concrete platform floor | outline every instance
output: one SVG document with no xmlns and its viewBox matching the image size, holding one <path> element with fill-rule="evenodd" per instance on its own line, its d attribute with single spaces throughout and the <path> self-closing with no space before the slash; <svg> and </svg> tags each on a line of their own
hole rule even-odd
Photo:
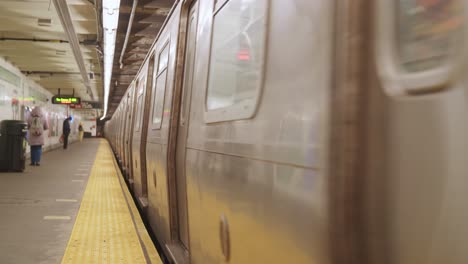
<svg viewBox="0 0 468 264">
<path fill-rule="evenodd" d="M 71 144 L 67 150 L 59 149 L 44 153 L 39 167 L 27 166 L 24 173 L 0 173 L 0 264 L 27 264 L 60 263 L 72 231 L 92 165 L 95 159 L 99 143 L 99 139 L 86 139 L 81 143 Z"/>
</svg>

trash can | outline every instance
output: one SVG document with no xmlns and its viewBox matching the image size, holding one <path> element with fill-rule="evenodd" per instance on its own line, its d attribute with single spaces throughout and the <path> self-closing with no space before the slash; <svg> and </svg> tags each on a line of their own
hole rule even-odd
<svg viewBox="0 0 468 264">
<path fill-rule="evenodd" d="M 24 171 L 25 167 L 25 162 L 26 140 L 25 136 L 27 131 L 27 123 L 23 121 L 17 120 L 4 120 L 0 122 L 0 171 L 16 171 L 20 172 Z"/>
</svg>

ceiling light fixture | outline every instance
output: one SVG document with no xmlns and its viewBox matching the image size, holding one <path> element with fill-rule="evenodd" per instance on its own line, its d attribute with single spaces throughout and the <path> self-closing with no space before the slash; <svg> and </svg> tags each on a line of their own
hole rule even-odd
<svg viewBox="0 0 468 264">
<path fill-rule="evenodd" d="M 103 6 L 103 11 L 102 17 L 103 21 L 104 49 L 104 111 L 103 115 L 100 119 L 102 120 L 106 117 L 108 108 L 108 102 L 110 89 L 110 85 L 112 74 L 113 61 L 114 55 L 117 30 L 118 25 L 119 15 L 120 0 L 103 0 L 102 4 Z"/>
</svg>

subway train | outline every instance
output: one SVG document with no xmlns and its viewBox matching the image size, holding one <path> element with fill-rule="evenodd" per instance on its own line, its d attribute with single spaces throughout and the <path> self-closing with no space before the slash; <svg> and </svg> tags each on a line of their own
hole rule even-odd
<svg viewBox="0 0 468 264">
<path fill-rule="evenodd" d="M 466 14 L 468 1 L 378 0 L 331 1 L 327 0 L 187 0 L 176 2 L 140 69 L 110 120 L 105 123 L 105 134 L 115 152 L 131 190 L 165 255 L 173 263 L 212 264 L 280 263 L 413 264 L 468 263 L 468 219 L 468 132 L 467 121 L 468 95 Z"/>
</svg>

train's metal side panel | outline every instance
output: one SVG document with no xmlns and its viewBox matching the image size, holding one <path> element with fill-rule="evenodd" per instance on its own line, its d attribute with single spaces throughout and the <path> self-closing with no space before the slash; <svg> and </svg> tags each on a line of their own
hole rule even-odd
<svg viewBox="0 0 468 264">
<path fill-rule="evenodd" d="M 368 222 L 372 224 L 369 244 L 377 255 L 375 259 L 384 260 L 391 264 L 425 263 L 430 264 L 442 263 L 463 264 L 467 262 L 468 254 L 466 247 L 468 240 L 468 204 L 466 198 L 468 187 L 468 129 L 467 125 L 468 101 L 467 48 L 466 11 L 467 1 L 444 1 L 433 7 L 429 4 L 416 2 L 410 4 L 422 9 L 419 13 L 406 12 L 413 6 L 400 10 L 401 1 L 373 1 L 372 31 L 375 38 L 370 40 L 372 44 L 366 55 L 372 61 L 367 66 L 369 78 L 370 102 L 368 109 L 369 130 L 368 181 Z M 411 54 L 393 54 L 393 51 L 399 51 L 411 45 L 418 51 L 418 60 Z M 457 40 L 438 47 L 432 39 L 443 40 L 448 37 Z M 409 29 L 411 38 L 402 40 L 402 29 Z M 442 30 L 435 29 L 453 20 L 465 22 L 451 24 Z M 440 76 L 436 76 L 446 64 L 450 66 L 449 71 Z M 414 79 L 411 86 L 403 79 L 409 75 Z M 446 59 L 438 58 L 438 54 L 451 54 Z M 401 69 L 393 75 L 388 71 L 393 68 Z M 422 32 L 418 29 L 426 24 L 430 26 Z M 408 70 L 410 64 L 420 66 Z M 401 25 L 398 30 L 393 25 Z M 422 33 L 426 38 L 420 40 Z"/>
<path fill-rule="evenodd" d="M 173 98 L 175 66 L 176 68 L 176 55 L 178 40 L 178 32 L 180 16 L 180 5 L 175 8 L 165 28 L 161 33 L 155 46 L 157 65 L 160 61 L 160 54 L 167 46 L 169 49 L 169 55 L 164 93 L 153 90 L 153 97 L 151 101 L 151 106 L 150 123 L 148 127 L 146 157 L 147 161 L 148 199 L 148 219 L 150 224 L 162 246 L 171 242 L 171 230 L 168 185 L 167 164 L 168 160 L 167 155 L 168 149 L 169 123 L 171 116 L 171 107 Z M 163 103 L 162 119 L 153 115 L 155 108 L 155 100 Z M 160 96 L 164 96 L 163 100 L 160 100 Z M 159 82 L 157 77 L 154 82 Z M 156 89 L 156 84 L 152 89 Z"/>
<path fill-rule="evenodd" d="M 270 0 L 269 17 L 264 85 L 260 97 L 257 113 L 250 119 L 213 123 L 205 123 L 205 99 L 207 95 L 208 68 L 214 1 L 200 0 L 197 53 L 187 146 L 186 167 L 190 236 L 191 264 L 224 263 L 228 258 L 230 263 L 328 263 L 327 248 L 328 221 L 327 210 L 327 154 L 330 83 L 332 55 L 333 1 L 319 1 L 297 0 L 290 1 Z"/>
</svg>

